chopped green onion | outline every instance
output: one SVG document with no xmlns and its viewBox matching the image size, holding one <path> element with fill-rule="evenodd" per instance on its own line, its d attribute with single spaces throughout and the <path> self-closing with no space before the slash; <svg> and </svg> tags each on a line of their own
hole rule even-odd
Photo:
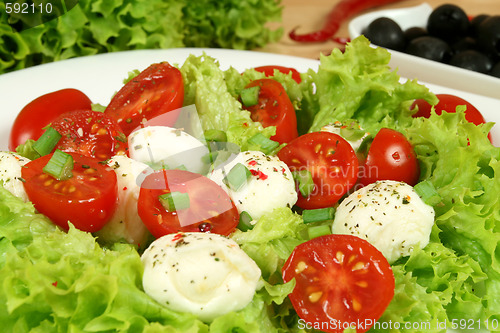
<svg viewBox="0 0 500 333">
<path fill-rule="evenodd" d="M 225 142 L 227 142 L 227 137 L 226 132 L 225 132 L 221 130 L 213 129 L 209 129 L 204 132 L 204 136 L 206 141 Z"/>
<path fill-rule="evenodd" d="M 164 208 L 170 212 L 186 209 L 190 207 L 190 201 L 188 193 L 183 193 L 178 191 L 176 192 L 171 192 L 160 195 L 158 198 Z"/>
<path fill-rule="evenodd" d="M 329 225 L 319 225 L 317 226 L 312 226 L 307 229 L 309 239 L 311 239 L 326 235 L 331 234 L 331 229 Z"/>
<path fill-rule="evenodd" d="M 247 167 L 240 163 L 235 164 L 224 178 L 224 183 L 232 189 L 232 190 L 237 191 L 241 189 L 245 185 L 247 181 L 251 176 L 251 173 Z"/>
<path fill-rule="evenodd" d="M 206 164 L 210 164 L 214 163 L 217 158 L 218 154 L 219 156 L 219 151 L 213 151 L 215 152 L 210 152 L 202 156 L 201 159 L 202 163 Z"/>
<path fill-rule="evenodd" d="M 279 142 L 274 141 L 268 138 L 261 133 L 258 133 L 252 137 L 247 141 L 251 144 L 253 144 L 259 146 L 262 151 L 267 154 L 269 153 L 278 147 L 279 147 Z"/>
<path fill-rule="evenodd" d="M 240 94 L 242 102 L 244 106 L 249 107 L 257 104 L 259 99 L 260 87 L 258 86 L 253 86 L 255 87 L 251 87 L 243 89 Z"/>
<path fill-rule="evenodd" d="M 355 141 L 360 139 L 365 135 L 365 131 L 361 129 L 356 129 L 351 126 L 347 127 L 341 127 L 340 131 L 340 135 L 347 140 L 351 141 Z"/>
<path fill-rule="evenodd" d="M 73 176 L 72 172 L 74 164 L 73 161 L 73 157 L 69 154 L 61 151 L 57 149 L 52 156 L 47 164 L 42 168 L 43 172 L 51 175 L 58 180 L 65 180 L 69 179 Z"/>
<path fill-rule="evenodd" d="M 249 213 L 245 211 L 242 211 L 240 215 L 239 222 L 239 223 L 237 227 L 239 229 L 242 231 L 247 231 L 253 229 L 254 225 L 251 223 L 253 220 Z"/>
<path fill-rule="evenodd" d="M 294 179 L 297 183 L 298 184 L 298 188 L 303 197 L 307 198 L 313 191 L 315 186 L 313 181 L 311 172 L 307 170 L 294 170 L 296 171 L 292 171 L 292 174 Z"/>
<path fill-rule="evenodd" d="M 40 137 L 33 145 L 33 149 L 41 156 L 47 155 L 47 154 L 51 153 L 59 141 L 61 137 L 61 135 L 58 131 L 51 127 L 47 127 L 45 131 Z"/>
<path fill-rule="evenodd" d="M 441 202 L 442 198 L 437 191 L 433 185 L 429 180 L 426 180 L 419 183 L 417 183 L 414 187 L 414 189 L 426 204 L 433 206 Z"/>
<path fill-rule="evenodd" d="M 304 223 L 310 223 L 324 221 L 332 220 L 334 216 L 334 208 L 332 207 L 329 207 L 325 208 L 307 210 L 303 210 L 302 215 Z"/>
</svg>

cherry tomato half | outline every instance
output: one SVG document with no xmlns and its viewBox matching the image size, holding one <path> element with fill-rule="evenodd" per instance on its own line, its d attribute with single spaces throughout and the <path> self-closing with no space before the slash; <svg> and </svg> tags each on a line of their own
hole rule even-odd
<svg viewBox="0 0 500 333">
<path fill-rule="evenodd" d="M 296 205 L 304 209 L 313 209 L 333 206 L 357 181 L 358 163 L 357 157 L 350 144 L 343 138 L 336 134 L 328 132 L 313 132 L 301 136 L 292 141 L 278 152 L 278 157 L 287 164 L 291 171 L 308 170 L 311 174 L 314 184 L 314 189 L 310 195 L 305 198 L 299 191 Z"/>
<path fill-rule="evenodd" d="M 282 268 L 283 280 L 287 282 L 295 278 L 296 285 L 289 297 L 299 317 L 312 325 L 324 323 L 321 330 L 327 332 L 343 332 L 347 325 L 354 323 L 357 333 L 365 332 L 372 326 L 356 324 L 361 323 L 374 322 L 380 318 L 394 296 L 395 282 L 391 267 L 384 256 L 373 245 L 358 237 L 350 235 L 327 235 L 315 238 L 296 247 Z"/>
<path fill-rule="evenodd" d="M 260 123 L 265 127 L 272 126 L 276 126 L 276 134 L 270 139 L 283 143 L 287 143 L 294 139 L 298 136 L 296 115 L 295 110 L 283 86 L 278 82 L 272 79 L 255 80 L 249 83 L 246 88 L 257 86 L 261 87 L 260 88 L 258 99 L 258 103 L 252 106 L 243 107 L 251 112 L 251 119 Z"/>
<path fill-rule="evenodd" d="M 106 160 L 119 153 L 125 154 L 128 149 L 128 145 L 127 140 L 120 127 L 114 120 L 103 113 L 89 110 L 83 111 L 74 111 L 66 113 L 54 120 L 51 126 L 61 134 L 62 136 L 56 147 L 58 149 L 67 152 L 77 152 L 89 156 L 94 157 L 101 161 Z"/>
<path fill-rule="evenodd" d="M 420 175 L 420 167 L 416 155 L 412 146 L 403 134 L 397 131 L 387 128 L 382 128 L 376 135 L 369 149 L 365 160 L 360 169 L 359 176 L 359 182 L 365 186 L 378 180 L 388 180 L 401 181 L 413 186 L 418 182 Z"/>
<path fill-rule="evenodd" d="M 49 124 L 60 115 L 67 112 L 75 110 L 91 110 L 91 100 L 82 92 L 76 89 L 62 89 L 41 96 L 32 101 L 23 108 L 17 116 L 11 129 L 9 140 L 9 149 L 14 152 L 16 147 L 24 143 L 29 139 L 37 140 L 44 132 L 43 128 Z"/>
<path fill-rule="evenodd" d="M 476 125 L 480 125 L 486 123 L 485 119 L 478 109 L 469 102 L 457 96 L 449 94 L 437 94 L 436 96 L 439 100 L 438 104 L 434 105 L 436 114 L 440 115 L 443 111 L 451 113 L 455 113 L 457 106 L 466 105 L 465 115 L 465 119 L 470 122 Z M 418 99 L 412 104 L 411 109 L 418 107 L 418 111 L 412 117 L 422 117 L 429 118 L 431 113 L 432 106 L 426 101 L 422 99 Z M 491 134 L 489 134 L 488 137 L 491 142 Z"/>
<path fill-rule="evenodd" d="M 157 238 L 167 234 L 179 232 L 207 232 L 228 235 L 234 231 L 239 222 L 239 214 L 234 204 L 228 195 L 221 187 L 211 180 L 201 175 L 187 171 L 175 169 L 171 170 L 161 170 L 147 176 L 141 185 L 138 203 L 138 212 L 143 222 L 151 233 Z M 187 193 L 188 201 L 188 206 L 178 210 L 169 210 L 163 206 L 158 196 L 169 193 Z"/>
<path fill-rule="evenodd" d="M 89 232 L 95 232 L 101 229 L 111 218 L 116 208 L 117 188 L 117 180 L 115 172 L 109 167 L 100 163 L 97 159 L 75 153 L 69 153 L 73 158 L 74 162 L 73 175 L 70 179 L 60 181 L 45 173 L 43 169 L 53 155 L 51 153 L 28 163 L 22 168 L 22 176 L 25 181 L 23 184 L 29 199 L 37 210 L 48 217 L 57 225 L 67 230 L 69 221 L 78 229 Z"/>
<path fill-rule="evenodd" d="M 165 62 L 153 64 L 139 74 L 120 89 L 110 102 L 105 111 L 106 114 L 117 121 L 127 136 L 145 120 L 148 120 L 165 113 L 183 107 L 184 89 L 182 75 L 178 69 Z"/>
<path fill-rule="evenodd" d="M 292 77 L 297 83 L 301 83 L 301 77 L 299 72 L 294 68 L 276 65 L 269 65 L 265 66 L 261 66 L 253 68 L 257 71 L 263 73 L 267 76 L 274 76 L 275 69 L 276 70 L 285 74 L 291 73 Z"/>
</svg>

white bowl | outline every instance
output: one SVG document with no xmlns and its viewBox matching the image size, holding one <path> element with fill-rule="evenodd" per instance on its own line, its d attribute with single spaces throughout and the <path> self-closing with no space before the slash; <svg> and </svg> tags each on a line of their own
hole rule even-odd
<svg viewBox="0 0 500 333">
<path fill-rule="evenodd" d="M 459 90 L 490 97 L 500 99 L 500 79 L 484 74 L 410 55 L 397 51 L 389 50 L 392 54 L 390 65 L 393 69 L 397 69 L 400 75 L 407 78 L 415 78 L 420 81 L 448 87 Z M 350 21 L 348 28 L 351 39 L 358 37 L 373 20 L 380 17 L 387 17 L 392 19 L 398 23 L 403 30 L 412 27 L 426 27 L 428 17 L 433 9 L 429 4 L 424 3 L 417 6 L 406 8 L 375 11 L 357 17 Z"/>
</svg>

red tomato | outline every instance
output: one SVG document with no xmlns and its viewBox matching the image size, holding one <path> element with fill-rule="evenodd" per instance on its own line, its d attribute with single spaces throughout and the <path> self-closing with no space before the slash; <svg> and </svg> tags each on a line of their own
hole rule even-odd
<svg viewBox="0 0 500 333">
<path fill-rule="evenodd" d="M 420 175 L 420 167 L 414 149 L 403 134 L 397 131 L 387 128 L 382 128 L 376 135 L 369 149 L 365 160 L 359 174 L 359 180 L 362 185 L 367 185 L 378 180 L 388 180 L 401 181 L 413 186 L 418 182 Z"/>
<path fill-rule="evenodd" d="M 261 66 L 254 68 L 256 71 L 264 73 L 267 76 L 274 76 L 275 69 L 282 73 L 286 74 L 291 73 L 292 77 L 297 83 L 301 83 L 301 78 L 300 74 L 296 69 L 288 67 L 276 65 L 269 65 L 265 66 Z"/>
<path fill-rule="evenodd" d="M 158 171 L 147 176 L 141 185 L 138 204 L 138 212 L 143 222 L 151 233 L 157 238 L 167 234 L 179 232 L 210 232 L 224 235 L 228 235 L 234 231 L 239 222 L 239 214 L 233 202 L 224 190 L 213 181 L 201 175 L 187 171 L 174 169 Z M 189 207 L 182 209 L 170 211 L 164 207 L 159 199 L 160 195 L 174 192 L 187 193 L 189 198 Z"/>
<path fill-rule="evenodd" d="M 476 125 L 480 125 L 486 123 L 485 119 L 478 109 L 474 107 L 471 103 L 457 96 L 448 94 L 437 94 L 439 101 L 435 106 L 435 113 L 439 115 L 444 111 L 451 113 L 455 113 L 457 106 L 465 105 L 466 107 L 465 116 L 466 120 Z M 419 110 L 412 117 L 422 117 L 429 118 L 431 113 L 432 106 L 426 101 L 422 99 L 417 99 L 410 108 L 413 109 L 417 106 Z M 489 134 L 488 137 L 491 142 L 491 134 Z"/>
<path fill-rule="evenodd" d="M 97 158 L 99 160 L 103 161 L 119 153 L 126 153 L 128 149 L 127 140 L 120 127 L 114 120 L 103 113 L 89 110 L 83 111 L 75 111 L 63 114 L 58 118 L 54 120 L 51 126 L 61 134 L 62 136 L 56 147 L 58 149 L 67 152 L 77 152 L 89 156 Z"/>
<path fill-rule="evenodd" d="M 251 119 L 260 123 L 265 127 L 272 126 L 276 126 L 276 134 L 270 138 L 283 144 L 289 142 L 298 136 L 296 115 L 295 110 L 283 86 L 278 82 L 272 79 L 255 80 L 249 83 L 246 88 L 257 86 L 260 87 L 258 102 L 255 106 L 243 107 L 251 112 Z"/>
<path fill-rule="evenodd" d="M 289 166 L 291 171 L 307 170 L 311 173 L 314 184 L 314 189 L 308 197 L 304 197 L 299 191 L 298 196 L 297 206 L 304 209 L 312 209 L 328 207 L 333 205 L 356 183 L 358 167 L 358 159 L 350 144 L 340 136 L 336 134 L 327 132 L 314 132 L 303 135 L 292 141 L 278 152 L 278 157 Z"/>
<path fill-rule="evenodd" d="M 321 331 L 330 332 L 342 332 L 351 323 L 358 333 L 366 332 L 381 316 L 394 296 L 395 282 L 391 267 L 385 258 L 373 245 L 358 237 L 350 235 L 327 235 L 315 238 L 296 247 L 283 267 L 283 280 L 287 282 L 295 278 L 296 285 L 289 297 L 298 315 L 312 326 L 322 324 Z"/>
<path fill-rule="evenodd" d="M 77 110 L 87 110 L 91 109 L 91 101 L 84 93 L 76 89 L 64 89 L 46 94 L 39 97 L 32 101 L 23 108 L 17 116 L 11 129 L 9 140 L 9 149 L 14 152 L 16 147 L 24 143 L 29 139 L 37 140 L 44 132 L 43 128 L 49 124 L 60 115 L 66 112 Z"/>
<path fill-rule="evenodd" d="M 178 69 L 165 62 L 153 64 L 127 83 L 112 99 L 104 112 L 117 121 L 127 136 L 145 120 L 148 120 L 165 113 L 183 107 L 184 89 L 182 75 Z"/>
<path fill-rule="evenodd" d="M 25 181 L 24 186 L 29 199 L 37 210 L 48 217 L 57 225 L 67 230 L 69 221 L 78 229 L 89 232 L 99 231 L 111 218 L 116 208 L 117 188 L 117 181 L 115 172 L 107 166 L 100 163 L 94 158 L 75 153 L 69 153 L 74 159 L 73 177 L 67 180 L 59 181 L 42 170 L 53 154 L 46 155 L 30 162 L 22 168 L 22 176 Z"/>
</svg>

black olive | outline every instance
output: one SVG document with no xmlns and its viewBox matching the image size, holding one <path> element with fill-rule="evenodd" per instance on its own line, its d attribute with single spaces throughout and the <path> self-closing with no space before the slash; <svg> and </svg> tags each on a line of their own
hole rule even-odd
<svg viewBox="0 0 500 333">
<path fill-rule="evenodd" d="M 469 30 L 470 22 L 464 10 L 453 4 L 445 4 L 440 6 L 439 6 L 432 11 L 428 19 L 427 25 L 427 29 L 430 35 L 432 35 L 447 41 L 453 41 L 467 34 Z"/>
<path fill-rule="evenodd" d="M 477 50 L 477 40 L 473 38 L 468 36 L 459 40 L 451 45 L 453 51 L 456 53 L 467 50 Z"/>
<path fill-rule="evenodd" d="M 470 21 L 470 29 L 469 34 L 472 36 L 476 37 L 477 35 L 478 30 L 479 26 L 485 19 L 489 17 L 489 15 L 485 14 L 480 14 L 482 15 L 477 15 L 473 17 Z"/>
<path fill-rule="evenodd" d="M 373 44 L 394 50 L 401 51 L 405 48 L 405 39 L 404 34 L 400 26 L 393 20 L 389 18 L 385 17 L 381 17 L 376 19 L 369 24 L 364 33 L 365 37 L 369 39 Z"/>
<path fill-rule="evenodd" d="M 494 57 L 500 58 L 500 16 L 496 15 L 497 16 L 491 16 L 487 18 L 480 24 L 478 28 L 478 32 L 477 41 L 479 46 L 485 53 L 490 54 Z"/>
<path fill-rule="evenodd" d="M 486 74 L 492 69 L 493 64 L 491 60 L 485 55 L 477 51 L 473 50 L 466 50 L 456 54 L 452 57 L 450 61 L 450 65 L 451 65 L 478 72 Z"/>
<path fill-rule="evenodd" d="M 404 31 L 404 35 L 407 42 L 419 37 L 426 36 L 428 35 L 428 33 L 426 29 L 421 27 L 412 27 L 410 28 L 409 28 Z"/>
<path fill-rule="evenodd" d="M 500 78 L 500 62 L 499 62 L 495 64 L 492 69 L 490 73 L 490 75 L 491 75 L 495 77 Z"/>
<path fill-rule="evenodd" d="M 449 45 L 444 41 L 438 38 L 430 36 L 424 36 L 415 39 L 410 42 L 407 47 L 406 50 L 407 53 L 420 57 L 432 60 L 442 62 L 448 62 L 451 56 L 452 51 Z"/>
</svg>

